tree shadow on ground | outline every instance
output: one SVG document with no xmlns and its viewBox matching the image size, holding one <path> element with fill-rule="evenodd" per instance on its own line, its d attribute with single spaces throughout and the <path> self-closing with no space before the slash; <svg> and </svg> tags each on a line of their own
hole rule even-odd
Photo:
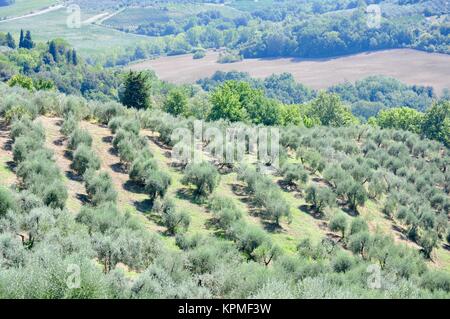
<svg viewBox="0 0 450 319">
<path fill-rule="evenodd" d="M 141 185 L 133 181 L 129 180 L 127 180 L 122 186 L 126 191 L 137 194 L 145 194 L 145 188 Z"/>
<path fill-rule="evenodd" d="M 90 202 L 89 197 L 85 194 L 83 194 L 77 193 L 76 196 L 77 199 L 84 204 L 88 204 Z"/>
<path fill-rule="evenodd" d="M 118 163 L 112 164 L 111 163 L 110 167 L 115 173 L 126 174 L 127 174 L 125 167 L 119 162 Z"/>
<path fill-rule="evenodd" d="M 274 234 L 279 234 L 285 232 L 282 226 L 281 225 L 277 225 L 276 223 L 271 221 L 263 220 L 262 223 L 264 229 L 268 232 Z"/>
<path fill-rule="evenodd" d="M 82 175 L 79 175 L 75 173 L 72 171 L 66 171 L 65 174 L 67 178 L 73 181 L 82 182 L 83 180 L 83 179 Z"/>
<path fill-rule="evenodd" d="M 53 141 L 53 144 L 56 146 L 63 146 L 64 144 L 65 139 L 62 136 L 61 138 L 57 138 L 57 139 Z"/>
<path fill-rule="evenodd" d="M 7 140 L 9 141 L 6 141 L 3 147 L 3 150 L 8 151 L 12 151 L 13 140 L 12 142 L 12 140 Z"/>
<path fill-rule="evenodd" d="M 233 192 L 236 196 L 246 196 L 248 195 L 246 190 L 245 186 L 238 184 L 230 184 Z"/>
<path fill-rule="evenodd" d="M 105 136 L 101 138 L 102 142 L 106 143 L 110 144 L 108 143 L 112 143 L 113 139 L 113 136 L 109 135 L 111 136 Z"/>
<path fill-rule="evenodd" d="M 159 147 L 162 149 L 170 151 L 172 150 L 172 148 L 166 145 L 156 137 L 152 136 L 147 136 L 147 138 L 157 145 Z"/>
<path fill-rule="evenodd" d="M 7 167 L 10 171 L 14 173 L 17 167 L 17 164 L 13 161 L 8 161 L 5 163 Z"/>
<path fill-rule="evenodd" d="M 360 215 L 356 210 L 354 210 L 347 206 L 345 206 L 341 208 L 343 212 L 344 212 L 350 216 L 352 217 L 356 217 Z"/>
<path fill-rule="evenodd" d="M 393 224 L 391 227 L 392 230 L 398 233 L 401 239 L 406 241 L 410 240 L 407 236 L 406 231 L 402 228 L 400 226 Z"/>
<path fill-rule="evenodd" d="M 139 212 L 144 213 L 148 216 L 151 215 L 151 211 L 153 207 L 153 201 L 149 199 L 145 199 L 141 201 L 134 201 L 133 204 L 134 206 Z"/>
<path fill-rule="evenodd" d="M 205 203 L 205 199 L 200 197 L 196 196 L 194 190 L 190 188 L 181 188 L 176 191 L 176 197 L 179 199 L 185 200 L 191 202 L 192 204 L 201 205 Z"/>
<path fill-rule="evenodd" d="M 317 220 L 323 220 L 325 216 L 324 214 L 320 212 L 316 212 L 312 207 L 312 206 L 304 204 L 305 205 L 298 206 L 299 210 Z"/>
<path fill-rule="evenodd" d="M 298 188 L 296 184 L 291 183 L 284 181 L 286 180 L 281 179 L 277 181 L 278 186 L 284 191 L 287 192 L 291 192 L 298 191 Z"/>
<path fill-rule="evenodd" d="M 117 151 L 114 147 L 110 147 L 108 150 L 108 153 L 114 156 L 118 156 L 118 152 Z"/>
<path fill-rule="evenodd" d="M 72 161 L 73 159 L 73 152 L 70 150 L 65 150 L 63 154 L 63 156 L 67 159 Z"/>
</svg>

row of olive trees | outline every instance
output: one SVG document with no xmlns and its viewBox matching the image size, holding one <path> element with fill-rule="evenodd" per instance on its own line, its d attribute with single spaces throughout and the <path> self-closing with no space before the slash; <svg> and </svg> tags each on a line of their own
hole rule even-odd
<svg viewBox="0 0 450 319">
<path fill-rule="evenodd" d="M 283 196 L 281 191 L 273 182 L 269 176 L 266 176 L 258 172 L 255 168 L 248 166 L 238 168 L 238 179 L 246 184 L 246 190 L 252 197 L 255 206 L 262 209 L 262 215 L 273 222 L 276 226 L 280 226 L 280 219 L 283 217 L 287 218 L 288 222 L 292 221 L 290 206 Z"/>
<path fill-rule="evenodd" d="M 92 148 L 93 139 L 89 132 L 79 126 L 79 120 L 74 112 L 67 112 L 63 123 L 60 129 L 61 133 L 67 137 L 67 146 L 71 154 L 72 162 L 71 167 L 74 171 L 84 182 L 87 195 L 90 202 L 93 206 L 98 206 L 107 203 L 115 203 L 117 198 L 117 192 L 114 188 L 111 177 L 105 171 L 99 171 L 101 165 L 101 161 L 96 153 Z"/>
<path fill-rule="evenodd" d="M 128 172 L 130 180 L 143 190 L 149 195 L 152 206 L 152 212 L 158 215 L 160 221 L 167 229 L 168 235 L 173 235 L 177 233 L 186 231 L 190 223 L 190 215 L 186 212 L 177 210 L 172 199 L 166 197 L 168 189 L 172 182 L 171 176 L 167 173 L 159 169 L 158 165 L 151 152 L 146 138 L 140 135 L 141 124 L 139 119 L 135 117 L 113 117 L 108 125 L 111 131 L 115 135 L 112 143 L 118 154 L 126 172 Z"/>
<path fill-rule="evenodd" d="M 450 207 L 450 201 L 448 197 L 448 169 L 449 161 L 448 150 L 434 142 L 420 139 L 417 135 L 405 131 L 385 130 L 369 127 L 335 128 L 332 133 L 324 128 L 305 129 L 294 127 L 287 127 L 283 132 L 281 142 L 289 150 L 296 150 L 297 156 L 311 174 L 315 174 L 324 179 L 325 185 L 308 187 L 305 198 L 316 212 L 320 212 L 328 206 L 346 205 L 355 212 L 370 199 L 383 207 L 384 214 L 407 227 L 407 235 L 421 245 L 426 256 L 429 257 L 433 248 L 439 244 L 439 239 L 445 239 L 448 226 L 448 218 L 446 214 Z M 288 164 L 284 169 L 285 180 L 291 183 L 297 179 L 298 184 L 302 184 L 302 169 L 298 165 Z M 327 165 L 315 165 L 323 162 L 326 157 Z M 316 172 L 317 167 L 321 168 Z"/>
<path fill-rule="evenodd" d="M 26 189 L 40 198 L 45 205 L 54 208 L 63 208 L 68 195 L 60 171 L 53 158 L 53 153 L 45 147 L 45 131 L 40 123 L 34 122 L 27 117 L 22 118 L 14 120 L 11 128 L 11 132 L 10 136 L 13 142 L 12 149 L 14 161 L 16 165 L 16 172 L 19 182 L 20 189 Z"/>
</svg>

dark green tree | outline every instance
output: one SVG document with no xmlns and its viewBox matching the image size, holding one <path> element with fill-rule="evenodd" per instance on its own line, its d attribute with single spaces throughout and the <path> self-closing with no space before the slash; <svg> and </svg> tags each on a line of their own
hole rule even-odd
<svg viewBox="0 0 450 319">
<path fill-rule="evenodd" d="M 20 31 L 19 46 L 19 48 L 23 48 L 24 34 L 24 32 L 22 28 Z"/>
<path fill-rule="evenodd" d="M 173 115 L 178 116 L 184 115 L 187 111 L 188 105 L 188 100 L 185 93 L 181 90 L 179 89 L 175 89 L 170 91 L 164 104 L 164 109 L 169 113 Z"/>
<path fill-rule="evenodd" d="M 16 44 L 14 39 L 10 32 L 8 32 L 6 36 L 6 45 L 10 48 L 14 49 L 16 48 Z"/>
<path fill-rule="evenodd" d="M 146 109 L 151 108 L 150 90 L 149 77 L 145 72 L 136 72 L 130 71 L 127 75 L 124 84 L 124 89 L 123 93 L 121 97 L 121 101 L 125 106 L 134 108 L 139 109 Z"/>
</svg>

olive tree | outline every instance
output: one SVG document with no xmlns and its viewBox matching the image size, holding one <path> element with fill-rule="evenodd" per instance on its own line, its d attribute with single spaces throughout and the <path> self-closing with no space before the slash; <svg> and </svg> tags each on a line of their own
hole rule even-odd
<svg viewBox="0 0 450 319">
<path fill-rule="evenodd" d="M 167 190 L 171 183 L 171 179 L 169 175 L 164 172 L 156 170 L 150 170 L 145 173 L 144 184 L 145 182 L 145 190 L 148 195 L 153 202 L 158 196 L 162 198 L 166 194 Z"/>
<path fill-rule="evenodd" d="M 306 184 L 309 176 L 308 173 L 301 164 L 294 164 L 286 163 L 282 168 L 282 173 L 286 182 L 291 185 L 298 185 L 296 184 L 302 185 Z"/>
<path fill-rule="evenodd" d="M 85 185 L 86 191 L 92 204 L 95 206 L 99 205 L 103 203 L 110 202 L 115 203 L 117 198 L 117 193 L 114 188 L 112 180 L 110 176 L 107 172 L 102 172 L 96 173 L 92 171 L 87 171 L 84 176 L 85 181 Z"/>
<path fill-rule="evenodd" d="M 346 231 L 348 227 L 348 218 L 342 213 L 338 213 L 332 217 L 329 223 L 329 227 L 331 231 L 336 232 L 340 232 L 343 239 L 345 238 Z"/>
<path fill-rule="evenodd" d="M 335 195 L 329 188 L 325 187 L 311 186 L 307 188 L 305 200 L 312 205 L 312 209 L 317 213 L 323 215 L 324 210 L 325 208 L 334 206 L 336 202 L 336 198 Z"/>
<path fill-rule="evenodd" d="M 88 169 L 97 170 L 100 168 L 100 160 L 94 151 L 88 146 L 84 144 L 80 144 L 77 148 L 74 153 L 72 162 L 71 167 L 79 176 L 83 175 Z"/>
<path fill-rule="evenodd" d="M 194 185 L 196 188 L 193 194 L 198 197 L 206 197 L 211 194 L 218 185 L 220 181 L 220 176 L 215 166 L 207 162 L 203 162 L 197 163 L 190 164 L 186 167 L 182 181 L 183 185 Z"/>
<path fill-rule="evenodd" d="M 91 135 L 87 131 L 83 129 L 77 128 L 72 133 L 69 138 L 68 147 L 68 148 L 75 151 L 80 144 L 84 144 L 89 147 L 92 146 L 92 139 Z"/>
<path fill-rule="evenodd" d="M 0 186 L 0 217 L 4 216 L 7 212 L 15 207 L 15 202 L 11 192 L 8 190 Z"/>
</svg>

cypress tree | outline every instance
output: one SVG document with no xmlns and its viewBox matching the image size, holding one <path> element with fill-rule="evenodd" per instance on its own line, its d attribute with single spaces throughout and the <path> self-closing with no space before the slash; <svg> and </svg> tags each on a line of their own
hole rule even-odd
<svg viewBox="0 0 450 319">
<path fill-rule="evenodd" d="M 16 44 L 14 39 L 11 34 L 11 33 L 8 32 L 6 36 L 6 43 L 8 47 L 14 49 L 16 48 Z"/>
<path fill-rule="evenodd" d="M 19 48 L 23 48 L 24 34 L 23 29 L 21 29 L 20 32 L 19 47 Z"/>
<path fill-rule="evenodd" d="M 54 61 L 57 62 L 58 62 L 59 59 L 56 44 L 54 41 L 51 41 L 49 44 L 49 52 L 52 56 Z"/>
<path fill-rule="evenodd" d="M 32 40 L 31 33 L 30 31 L 27 31 L 25 36 L 23 40 L 22 47 L 28 49 L 32 49 L 34 46 L 34 44 Z"/>
<path fill-rule="evenodd" d="M 77 53 L 75 49 L 73 49 L 72 52 L 72 64 L 76 66 L 77 64 L 78 66 L 78 58 Z"/>
</svg>

